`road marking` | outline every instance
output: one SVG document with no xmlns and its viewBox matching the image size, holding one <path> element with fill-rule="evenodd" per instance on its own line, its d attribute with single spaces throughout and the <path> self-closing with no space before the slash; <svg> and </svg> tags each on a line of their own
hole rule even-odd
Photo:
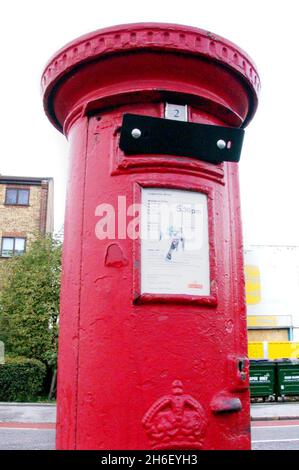
<svg viewBox="0 0 299 470">
<path fill-rule="evenodd" d="M 299 425 L 299 420 L 293 420 L 295 419 L 290 420 L 280 419 L 282 420 L 275 419 L 277 420 L 270 420 L 252 421 L 251 424 L 251 428 L 268 427 L 282 426 L 286 426 L 288 427 L 292 425 Z"/>
<path fill-rule="evenodd" d="M 9 427 L 0 427 L 0 432 L 4 430 L 4 431 L 8 430 L 29 431 L 45 431 L 54 430 L 51 428 L 36 428 L 32 427 L 32 428 Z"/>
<path fill-rule="evenodd" d="M 284 428 L 299 427 L 299 425 L 272 425 L 270 426 L 254 426 L 251 428 L 262 429 L 267 429 L 280 428 Z"/>
<path fill-rule="evenodd" d="M 55 423 L 31 423 L 11 422 L 0 422 L 0 429 L 29 429 L 42 430 L 55 429 L 56 426 Z"/>
<path fill-rule="evenodd" d="M 299 442 L 299 438 L 297 439 L 278 439 L 274 440 L 276 439 L 268 440 L 253 440 L 250 442 L 255 443 L 263 443 L 280 442 L 290 442 L 294 441 Z"/>
</svg>

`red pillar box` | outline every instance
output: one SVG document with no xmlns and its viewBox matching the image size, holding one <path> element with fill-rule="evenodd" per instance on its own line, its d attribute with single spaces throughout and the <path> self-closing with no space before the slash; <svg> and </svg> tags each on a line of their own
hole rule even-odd
<svg viewBox="0 0 299 470">
<path fill-rule="evenodd" d="M 250 449 L 250 426 L 247 347 L 238 171 L 238 160 L 245 126 L 256 111 L 259 77 L 249 57 L 235 45 L 209 32 L 189 27 L 164 24 L 132 24 L 100 30 L 78 39 L 63 48 L 49 61 L 42 78 L 45 111 L 53 125 L 67 136 L 70 143 L 70 168 L 66 211 L 61 304 L 58 388 L 57 449 Z"/>
</svg>

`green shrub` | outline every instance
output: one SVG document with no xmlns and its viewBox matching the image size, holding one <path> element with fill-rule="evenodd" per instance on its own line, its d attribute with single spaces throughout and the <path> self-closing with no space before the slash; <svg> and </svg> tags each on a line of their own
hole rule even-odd
<svg viewBox="0 0 299 470">
<path fill-rule="evenodd" d="M 29 359 L 22 357 L 6 357 L 5 364 L 0 364 L 0 401 L 29 401 L 35 399 L 43 389 L 43 385 L 46 373 L 46 366 L 41 361 L 33 359 Z"/>
<path fill-rule="evenodd" d="M 61 262 L 61 242 L 57 239 L 48 237 L 39 238 L 33 242 L 27 252 L 21 256 L 15 256 L 5 261 L 5 275 L 2 279 L 0 274 L 0 340 L 5 343 L 5 350 L 7 354 L 40 360 L 55 369 L 56 365 L 53 361 L 57 351 L 60 284 Z M 51 364 L 47 363 L 50 358 Z"/>
</svg>

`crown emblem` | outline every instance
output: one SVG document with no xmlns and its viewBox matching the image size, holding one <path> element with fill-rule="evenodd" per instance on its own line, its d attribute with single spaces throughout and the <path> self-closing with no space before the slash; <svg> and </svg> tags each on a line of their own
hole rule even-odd
<svg viewBox="0 0 299 470">
<path fill-rule="evenodd" d="M 192 448 L 197 449 L 201 448 L 203 439 L 207 425 L 207 420 L 203 409 L 199 402 L 189 395 L 183 393 L 183 385 L 181 381 L 175 380 L 172 385 L 172 394 L 163 396 L 154 403 L 143 417 L 142 423 L 154 449 Z"/>
</svg>

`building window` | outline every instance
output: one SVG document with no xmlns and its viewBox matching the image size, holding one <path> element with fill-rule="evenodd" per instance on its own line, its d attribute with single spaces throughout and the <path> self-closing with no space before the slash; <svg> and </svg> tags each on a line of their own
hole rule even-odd
<svg viewBox="0 0 299 470">
<path fill-rule="evenodd" d="M 28 189 L 7 188 L 6 191 L 5 204 L 8 205 L 29 205 L 29 189 Z"/>
<path fill-rule="evenodd" d="M 4 257 L 8 257 L 22 255 L 25 251 L 26 240 L 25 238 L 13 237 L 4 237 L 2 238 L 1 251 L 1 256 Z"/>
</svg>

